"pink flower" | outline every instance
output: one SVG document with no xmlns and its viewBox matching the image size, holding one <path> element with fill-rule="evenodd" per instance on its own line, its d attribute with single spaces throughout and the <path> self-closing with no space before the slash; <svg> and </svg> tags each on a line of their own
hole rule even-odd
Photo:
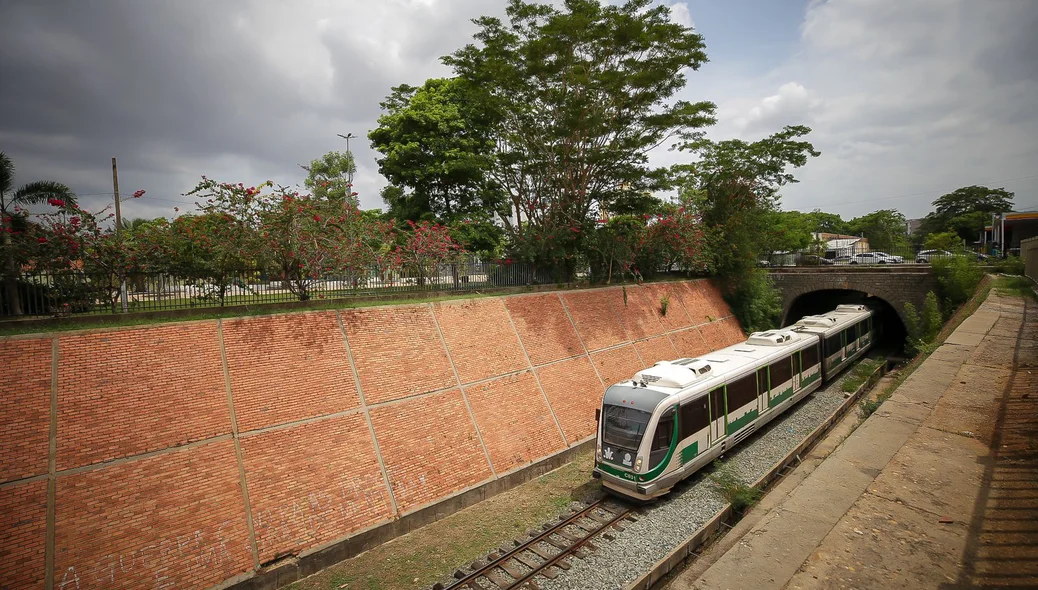
<svg viewBox="0 0 1038 590">
<path fill-rule="evenodd" d="M 132 197 L 136 199 L 142 197 L 145 193 L 146 191 L 142 189 L 135 191 L 132 196 Z"/>
<path fill-rule="evenodd" d="M 37 242 L 41 243 L 45 243 L 47 242 L 47 238 L 42 236 L 37 238 Z"/>
<path fill-rule="evenodd" d="M 179 212 L 179 207 L 174 207 L 174 210 L 175 212 Z"/>
<path fill-rule="evenodd" d="M 49 204 L 55 207 L 62 207 L 66 204 L 65 203 L 62 199 L 51 198 L 47 200 Z"/>
</svg>

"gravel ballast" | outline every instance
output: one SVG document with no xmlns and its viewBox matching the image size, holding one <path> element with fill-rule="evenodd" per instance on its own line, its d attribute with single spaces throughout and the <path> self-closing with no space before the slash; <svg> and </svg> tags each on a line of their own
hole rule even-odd
<svg viewBox="0 0 1038 590">
<path fill-rule="evenodd" d="M 571 558 L 572 567 L 553 581 L 538 577 L 538 584 L 545 590 L 582 590 L 623 588 L 686 540 L 727 503 L 716 491 L 706 474 L 711 470 L 706 469 L 679 484 L 664 499 L 644 507 L 636 522 L 623 522 L 624 531 L 613 531 L 616 540 L 596 543 L 598 551 L 582 560 Z M 752 482 L 765 474 L 771 467 L 799 444 L 843 403 L 846 397 L 840 386 L 848 375 L 849 370 L 825 388 L 813 393 L 721 458 L 746 483 Z"/>
</svg>

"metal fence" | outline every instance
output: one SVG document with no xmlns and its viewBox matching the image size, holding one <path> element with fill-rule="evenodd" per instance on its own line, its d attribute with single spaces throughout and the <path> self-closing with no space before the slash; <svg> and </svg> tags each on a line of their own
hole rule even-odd
<svg viewBox="0 0 1038 590">
<path fill-rule="evenodd" d="M 989 260 L 991 256 L 978 252 L 968 250 L 950 251 L 901 247 L 885 250 L 855 247 L 837 249 L 821 250 L 810 252 L 774 252 L 763 256 L 759 262 L 760 266 L 769 267 L 822 266 L 847 265 L 874 265 L 929 264 L 935 260 L 961 257 L 981 262 Z"/>
<path fill-rule="evenodd" d="M 21 316 L 59 316 L 143 312 L 198 308 L 387 296 L 400 293 L 453 291 L 462 292 L 492 288 L 552 283 L 557 281 L 550 271 L 522 263 L 486 261 L 473 258 L 449 264 L 432 264 L 404 270 L 369 269 L 311 276 L 290 277 L 263 269 L 237 269 L 220 273 L 163 272 L 130 274 L 119 276 L 72 271 L 27 273 L 17 279 Z M 0 288 L 0 316 L 12 316 L 5 288 Z"/>
</svg>

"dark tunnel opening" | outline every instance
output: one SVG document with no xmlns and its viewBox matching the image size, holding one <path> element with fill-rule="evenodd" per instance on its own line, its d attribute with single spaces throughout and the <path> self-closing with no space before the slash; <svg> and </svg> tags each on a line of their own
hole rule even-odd
<svg viewBox="0 0 1038 590">
<path fill-rule="evenodd" d="M 876 324 L 879 332 L 876 342 L 875 349 L 889 356 L 904 357 L 904 348 L 907 331 L 901 318 L 892 305 L 885 300 L 857 290 L 820 290 L 804 294 L 794 299 L 781 324 L 787 327 L 807 315 L 821 314 L 833 310 L 838 304 L 866 304 L 876 313 Z"/>
</svg>

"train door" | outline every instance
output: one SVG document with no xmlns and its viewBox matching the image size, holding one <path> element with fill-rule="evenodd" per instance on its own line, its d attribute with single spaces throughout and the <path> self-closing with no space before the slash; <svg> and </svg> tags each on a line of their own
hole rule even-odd
<svg viewBox="0 0 1038 590">
<path fill-rule="evenodd" d="M 841 361 L 846 358 L 850 356 L 848 349 L 848 338 L 847 340 L 848 333 L 846 329 L 840 332 L 841 352 Z"/>
<path fill-rule="evenodd" d="M 796 391 L 801 388 L 802 360 L 802 351 L 798 351 L 792 354 L 792 363 L 793 375 L 792 373 L 793 390 Z"/>
<path fill-rule="evenodd" d="M 768 398 L 770 388 L 769 373 L 767 366 L 757 369 L 758 413 L 762 414 L 769 409 Z"/>
<path fill-rule="evenodd" d="M 709 395 L 710 405 L 710 445 L 712 446 L 718 441 L 726 436 L 727 428 L 727 418 L 726 397 L 724 387 L 722 386 L 711 391 Z"/>
</svg>

